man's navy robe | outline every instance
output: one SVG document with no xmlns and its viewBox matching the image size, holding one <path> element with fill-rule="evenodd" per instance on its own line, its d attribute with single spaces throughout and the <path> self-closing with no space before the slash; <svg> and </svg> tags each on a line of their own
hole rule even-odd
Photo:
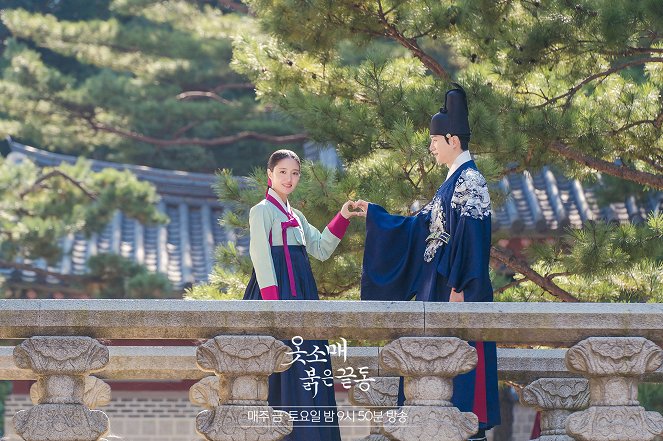
<svg viewBox="0 0 663 441">
<path fill-rule="evenodd" d="M 361 300 L 405 301 L 414 298 L 421 301 L 448 302 L 452 288 L 464 292 L 464 302 L 489 302 L 493 300 L 493 292 L 489 276 L 489 258 L 491 242 L 491 226 L 490 201 L 486 182 L 473 161 L 468 161 L 459 166 L 438 189 L 432 201 L 417 214 L 409 217 L 391 215 L 378 205 L 369 204 L 362 277 Z M 496 347 L 494 342 L 470 342 L 477 350 L 479 361 L 476 369 L 455 378 L 452 403 L 462 411 L 475 413 L 479 417 L 480 428 L 487 429 L 500 423 L 497 377 Z M 403 405 L 404 398 L 401 380 L 398 405 Z"/>
</svg>

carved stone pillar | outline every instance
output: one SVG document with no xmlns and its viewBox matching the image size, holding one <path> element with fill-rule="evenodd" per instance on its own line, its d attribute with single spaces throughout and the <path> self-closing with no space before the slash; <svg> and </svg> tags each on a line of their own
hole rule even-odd
<svg viewBox="0 0 663 441">
<path fill-rule="evenodd" d="M 109 352 L 107 347 L 88 337 L 32 337 L 14 349 L 14 361 L 19 368 L 30 369 L 37 374 L 38 381 L 30 393 L 36 404 L 32 409 L 19 411 L 14 417 L 15 431 L 26 441 L 97 441 L 109 430 L 109 421 L 104 412 L 89 409 L 86 404 L 86 380 L 90 373 L 101 369 L 109 362 Z M 88 395 L 88 399 L 97 402 L 108 402 L 103 398 L 89 398 L 103 389 L 109 395 L 109 390 L 92 380 L 87 380 L 87 384 L 95 391 Z"/>
<path fill-rule="evenodd" d="M 589 388 L 587 379 L 573 378 L 544 378 L 533 382 L 522 390 L 521 397 L 521 402 L 525 405 L 531 406 L 541 411 L 541 436 L 536 440 L 541 441 L 575 441 L 567 435 L 565 426 L 568 416 L 574 411 L 585 409 L 589 403 Z"/>
<path fill-rule="evenodd" d="M 84 405 L 91 409 L 97 409 L 100 407 L 106 406 L 111 401 L 111 389 L 109 385 L 102 380 L 93 376 L 86 376 L 84 385 L 83 402 Z M 36 405 L 42 400 L 44 393 L 38 382 L 32 385 L 30 389 L 30 397 L 33 404 Z"/>
<path fill-rule="evenodd" d="M 404 378 L 405 405 L 399 409 L 399 414 L 404 414 L 404 418 L 399 418 L 394 421 L 384 420 L 384 434 L 393 439 L 401 441 L 428 441 L 432 440 L 463 441 L 478 431 L 478 418 L 473 413 L 461 412 L 450 403 L 453 391 L 453 377 L 471 370 L 478 364 L 476 350 L 464 341 L 454 337 L 404 337 L 391 342 L 382 349 L 380 356 L 381 366 L 398 371 Z"/>
<path fill-rule="evenodd" d="M 190 398 L 193 403 L 209 409 L 199 413 L 196 419 L 196 430 L 209 441 L 277 441 L 292 431 L 292 424 L 287 413 L 275 410 L 267 405 L 268 391 L 268 376 L 274 372 L 281 372 L 287 370 L 292 359 L 289 347 L 280 341 L 268 336 L 219 336 L 209 340 L 197 349 L 197 365 L 202 370 L 216 373 L 216 377 L 208 377 L 195 384 L 190 391 Z"/>
<path fill-rule="evenodd" d="M 386 412 L 397 408 L 398 392 L 400 377 L 377 377 L 367 390 L 363 390 L 356 384 L 351 387 L 349 395 L 349 400 L 351 404 L 366 408 L 372 413 L 370 434 L 366 437 L 356 441 L 386 441 L 390 440 L 383 434 L 383 423 Z M 378 413 L 380 413 L 380 418 L 376 418 Z"/>
<path fill-rule="evenodd" d="M 637 398 L 639 377 L 646 373 L 654 371 L 663 364 L 663 350 L 647 339 L 639 337 L 592 337 L 582 341 L 567 351 L 566 364 L 570 371 L 579 373 L 589 378 L 590 396 L 590 407 L 586 410 L 574 413 L 568 417 L 566 424 L 567 433 L 579 441 L 651 441 L 663 431 L 663 418 L 658 412 L 648 412 L 640 406 Z"/>
</svg>

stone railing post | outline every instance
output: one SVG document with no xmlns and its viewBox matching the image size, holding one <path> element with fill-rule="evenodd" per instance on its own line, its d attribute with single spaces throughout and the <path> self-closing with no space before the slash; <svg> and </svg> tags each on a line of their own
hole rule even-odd
<svg viewBox="0 0 663 441">
<path fill-rule="evenodd" d="M 14 426 L 17 433 L 26 441 L 98 441 L 109 429 L 109 420 L 104 412 L 87 408 L 86 402 L 107 402 L 107 398 L 85 398 L 86 388 L 86 380 L 91 372 L 100 370 L 109 362 L 109 352 L 107 347 L 88 337 L 33 337 L 26 340 L 14 349 L 14 362 L 19 368 L 30 369 L 37 375 L 37 383 L 30 393 L 36 405 L 28 410 L 20 410 L 14 417 Z M 109 395 L 109 389 L 98 384 L 94 386 L 95 381 L 87 380 L 88 386 L 98 390 L 103 389 L 105 395 Z"/>
<path fill-rule="evenodd" d="M 111 388 L 107 383 L 100 379 L 90 375 L 84 378 L 84 383 L 83 404 L 90 409 L 96 409 L 108 405 L 111 399 Z M 41 387 L 39 382 L 35 382 L 30 389 L 30 398 L 32 403 L 37 406 L 44 396 L 44 391 Z"/>
<path fill-rule="evenodd" d="M 406 400 L 398 412 L 405 414 L 404 420 L 384 421 L 384 434 L 393 439 L 403 441 L 428 441 L 432 440 L 463 441 L 478 431 L 478 418 L 473 413 L 461 412 L 450 403 L 453 392 L 453 378 L 474 368 L 477 363 L 476 350 L 464 341 L 454 337 L 402 337 L 386 345 L 380 353 L 380 366 L 399 372 L 404 378 L 404 392 Z"/>
<path fill-rule="evenodd" d="M 386 412 L 397 408 L 397 400 L 400 377 L 377 377 L 374 382 L 370 383 L 370 387 L 366 390 L 361 389 L 358 384 L 353 385 L 349 392 L 349 400 L 352 405 L 363 407 L 372 413 L 370 433 L 369 435 L 356 441 L 388 441 L 388 438 L 382 434 L 383 430 L 383 423 Z M 377 418 L 379 412 L 381 417 Z"/>
<path fill-rule="evenodd" d="M 541 412 L 541 434 L 537 441 L 575 441 L 567 435 L 565 426 L 568 416 L 574 411 L 585 409 L 589 403 L 589 388 L 587 379 L 575 378 L 543 378 L 533 382 L 523 389 L 521 393 L 521 402 L 525 405 L 533 407 Z"/>
<path fill-rule="evenodd" d="M 204 371 L 214 372 L 217 377 L 208 377 L 195 384 L 190 391 L 190 398 L 193 403 L 209 409 L 199 413 L 196 419 L 196 430 L 208 441 L 278 441 L 292 431 L 292 423 L 287 413 L 282 411 L 277 411 L 268 406 L 268 378 L 270 374 L 287 370 L 292 359 L 289 346 L 269 336 L 217 336 L 197 348 L 196 361 L 199 368 Z"/>
<path fill-rule="evenodd" d="M 574 413 L 566 419 L 566 432 L 578 441 L 652 441 L 663 431 L 663 418 L 659 413 L 646 411 L 639 403 L 637 398 L 639 377 L 646 373 L 655 371 L 663 362 L 663 351 L 651 341 L 640 337 L 589 337 L 567 350 L 566 363 L 568 369 L 589 378 L 590 398 L 590 407 L 583 411 Z"/>
</svg>

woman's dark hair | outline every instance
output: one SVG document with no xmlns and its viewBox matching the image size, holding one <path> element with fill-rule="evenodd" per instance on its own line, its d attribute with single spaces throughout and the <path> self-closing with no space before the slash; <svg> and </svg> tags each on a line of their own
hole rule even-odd
<svg viewBox="0 0 663 441">
<path fill-rule="evenodd" d="M 272 153 L 268 161 L 267 168 L 272 171 L 277 164 L 279 162 L 283 159 L 290 158 L 294 159 L 299 165 L 301 168 L 301 163 L 300 159 L 296 153 L 290 150 L 285 149 L 281 149 L 276 151 Z"/>
</svg>

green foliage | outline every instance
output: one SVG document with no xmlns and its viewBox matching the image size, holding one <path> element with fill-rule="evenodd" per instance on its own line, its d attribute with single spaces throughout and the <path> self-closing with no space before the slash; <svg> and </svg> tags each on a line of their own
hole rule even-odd
<svg viewBox="0 0 663 441">
<path fill-rule="evenodd" d="M 89 272 L 86 276 L 85 291 L 90 295 L 97 298 L 142 298 L 153 299 L 167 297 L 172 293 L 172 287 L 168 279 L 163 274 L 151 273 L 143 266 L 119 255 L 113 254 L 100 254 L 90 258 L 88 262 Z"/>
<path fill-rule="evenodd" d="M 168 218 L 157 210 L 158 197 L 154 187 L 148 183 L 139 181 L 131 172 L 112 169 L 93 172 L 86 161 L 80 160 L 75 164 L 63 164 L 56 167 L 39 168 L 27 159 L 18 160 L 13 156 L 9 159 L 0 158 L 0 266 L 7 268 L 15 267 L 15 261 L 32 262 L 42 259 L 49 264 L 54 264 L 62 258 L 61 238 L 81 232 L 87 235 L 100 232 L 111 220 L 117 210 L 147 225 L 167 222 Z M 116 298 L 155 298 L 168 294 L 173 290 L 165 276 L 148 273 L 146 269 L 120 256 L 112 255 L 97 255 L 88 260 L 90 273 L 82 276 L 66 276 L 67 284 L 96 296 Z"/>
<path fill-rule="evenodd" d="M 267 142 L 250 138 L 222 141 L 246 131 L 269 135 L 291 134 L 296 128 L 281 116 L 256 103 L 253 88 L 244 77 L 229 69 L 234 36 L 250 33 L 254 25 L 250 17 L 222 11 L 211 2 L 120 0 L 90 2 L 48 2 L 12 1 L 2 10 L 0 35 L 5 49 L 0 49 L 0 136 L 11 135 L 26 143 L 50 150 L 114 161 L 210 172 L 222 165 L 246 174 L 258 156 L 266 156 L 271 147 Z"/>
<path fill-rule="evenodd" d="M 663 214 L 651 213 L 643 225 L 626 224 L 620 225 L 600 223 L 589 223 L 582 229 L 570 231 L 553 244 L 540 244 L 530 248 L 531 255 L 538 262 L 535 268 L 542 275 L 557 275 L 554 279 L 555 283 L 584 301 L 601 302 L 663 302 Z M 551 299 L 542 289 L 530 282 L 525 282 L 520 285 L 505 291 L 497 297 L 502 301 L 547 301 Z"/>
<path fill-rule="evenodd" d="M 423 55 L 411 46 L 407 53 L 373 51 L 351 66 L 344 61 L 348 46 L 369 47 L 389 39 L 405 47 L 414 40 L 420 49 L 441 40 L 464 68 L 457 77 L 469 92 L 474 153 L 489 155 L 502 170 L 555 164 L 576 177 L 589 173 L 584 164 L 566 160 L 547 146 L 559 140 L 585 155 L 613 162 L 617 157 L 644 173 L 660 173 L 661 143 L 660 96 L 663 85 L 660 66 L 663 60 L 653 57 L 663 47 L 659 37 L 645 40 L 649 34 L 661 35 L 661 12 L 652 10 L 651 1 L 619 2 L 619 8 L 603 1 L 584 2 L 582 6 L 561 1 L 545 2 L 397 2 L 386 1 L 369 3 L 312 1 L 294 8 L 290 0 L 256 0 L 248 2 L 272 37 L 254 35 L 237 40 L 234 65 L 256 83 L 260 100 L 275 104 L 302 123 L 315 140 L 336 142 L 344 159 L 352 161 L 370 154 L 374 149 L 390 149 L 390 134 L 405 117 L 413 123 L 415 131 L 426 129 L 432 110 L 438 107 L 448 86 L 447 79 L 431 71 L 436 53 L 424 53 L 434 60 L 422 64 Z M 553 99 L 584 82 L 576 93 Z M 638 71 L 625 70 L 632 64 Z"/>
<path fill-rule="evenodd" d="M 9 381 L 0 381 L 0 415 L 4 415 L 4 410 L 6 397 L 11 393 L 12 387 L 12 383 Z M 0 418 L 0 436 L 4 434 L 4 418 Z"/>
<path fill-rule="evenodd" d="M 209 278 L 209 284 L 216 287 L 218 291 L 239 299 L 243 297 L 244 292 L 249 280 L 252 268 L 250 258 L 245 255 L 240 255 L 234 243 L 229 242 L 224 246 L 219 246 L 216 251 L 216 264 Z"/>
<path fill-rule="evenodd" d="M 35 260 L 41 258 L 52 264 L 62 256 L 58 242 L 61 238 L 79 231 L 89 234 L 101 231 L 110 221 L 116 210 L 121 209 L 127 215 L 147 224 L 165 223 L 168 219 L 155 208 L 158 197 L 154 188 L 150 184 L 138 181 L 130 172 L 108 169 L 98 172 L 91 171 L 87 162 L 82 159 L 73 165 L 63 164 L 57 167 L 38 168 L 27 159 L 17 163 L 0 157 L 0 260 L 8 262 L 19 258 Z"/>
<path fill-rule="evenodd" d="M 210 283 L 202 283 L 204 284 L 199 284 L 185 290 L 184 300 L 241 300 L 243 296 L 243 291 L 231 291 L 232 292 L 221 291 L 220 288 Z M 228 277 L 233 277 L 233 274 L 229 274 Z"/>
<path fill-rule="evenodd" d="M 643 383 L 645 384 L 639 384 L 638 389 L 638 400 L 643 407 L 648 411 L 663 412 L 663 384 Z"/>
<path fill-rule="evenodd" d="M 659 97 L 663 85 L 660 68 L 661 41 L 659 37 L 648 39 L 651 32 L 659 33 L 663 26 L 661 9 L 654 10 L 650 0 L 608 2 L 597 0 L 576 4 L 563 1 L 541 2 L 513 2 L 484 10 L 485 2 L 466 2 L 464 7 L 468 15 L 458 25 L 458 49 L 475 60 L 467 66 L 469 72 L 479 72 L 489 67 L 493 70 L 480 75 L 490 81 L 501 95 L 515 97 L 516 110 L 520 110 L 523 132 L 532 140 L 540 140 L 539 145 L 528 145 L 543 161 L 562 163 L 545 149 L 550 141 L 558 139 L 585 155 L 612 161 L 619 158 L 634 169 L 660 175 L 661 125 L 657 120 L 662 110 Z M 565 168 L 582 172 L 582 165 L 573 163 Z"/>
<path fill-rule="evenodd" d="M 431 197 L 447 171 L 434 165 L 427 151 L 429 117 L 440 106 L 451 79 L 457 79 L 468 91 L 472 134 L 471 149 L 488 180 L 493 183 L 511 171 L 553 166 L 567 175 L 612 186 L 610 174 L 620 176 L 625 169 L 633 172 L 620 195 L 633 192 L 645 198 L 643 184 L 663 189 L 661 181 L 663 65 L 663 12 L 650 0 L 609 2 L 590 0 L 577 4 L 564 1 L 538 2 L 449 1 L 431 2 L 422 0 L 361 2 L 337 1 L 248 0 L 250 6 L 266 32 L 235 38 L 233 67 L 256 84 L 257 95 L 262 104 L 275 106 L 302 125 L 314 141 L 335 145 L 346 167 L 333 192 L 325 175 L 317 176 L 316 168 L 308 168 L 295 196 L 307 215 L 330 214 L 329 207 L 315 206 L 321 197 L 339 203 L 333 196 L 358 197 L 383 205 L 392 212 L 406 214 Z M 547 251 L 531 252 L 537 270 L 585 300 L 622 301 L 654 301 L 661 297 L 661 239 L 650 225 L 660 222 L 654 215 L 647 225 L 587 225 L 581 230 L 571 231 Z M 544 291 L 528 281 L 501 294 L 501 299 L 540 299 Z M 356 264 L 346 270 L 358 269 L 361 240 L 348 239 L 349 250 L 339 250 L 334 257 Z M 260 185 L 251 195 L 235 200 L 245 210 L 260 197 Z M 226 218 L 227 225 L 242 226 L 244 214 Z M 499 204 L 505 196 L 495 191 L 492 202 Z M 249 179 L 254 184 L 264 173 Z M 624 167 L 612 166 L 617 159 Z M 443 53 L 448 62 L 439 62 Z"/>
</svg>

